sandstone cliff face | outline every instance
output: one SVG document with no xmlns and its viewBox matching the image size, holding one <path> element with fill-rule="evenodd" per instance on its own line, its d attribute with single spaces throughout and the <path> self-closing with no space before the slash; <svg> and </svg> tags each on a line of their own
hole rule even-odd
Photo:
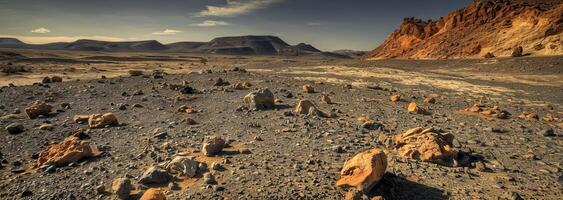
<svg viewBox="0 0 563 200">
<path fill-rule="evenodd" d="M 431 20 L 425 21 L 413 18 L 406 18 L 398 29 L 391 33 L 381 46 L 364 56 L 365 59 L 405 58 L 420 59 L 442 59 L 451 58 L 482 57 L 489 52 L 497 56 L 510 56 L 514 48 L 522 46 L 525 54 L 537 56 L 546 55 L 559 55 L 563 54 L 563 1 L 552 2 L 548 4 L 536 3 L 527 3 L 503 0 L 495 0 L 493 1 L 475 1 L 464 8 L 453 12 L 435 21 Z"/>
</svg>

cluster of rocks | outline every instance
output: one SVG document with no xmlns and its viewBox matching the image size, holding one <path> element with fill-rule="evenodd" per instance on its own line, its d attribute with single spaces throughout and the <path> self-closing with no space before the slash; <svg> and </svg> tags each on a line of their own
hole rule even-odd
<svg viewBox="0 0 563 200">
<path fill-rule="evenodd" d="M 510 117 L 510 113 L 506 111 L 502 110 L 497 106 L 489 107 L 483 105 L 475 104 L 470 108 L 466 109 L 465 108 L 465 113 L 471 114 L 475 114 L 485 119 L 491 120 L 494 119 L 506 119 Z"/>
<path fill-rule="evenodd" d="M 106 114 L 101 114 L 81 115 L 75 115 L 73 118 L 74 121 L 78 123 L 88 123 L 89 128 L 103 128 L 111 126 L 115 126 L 119 125 L 119 123 L 117 117 L 112 113 L 104 113 Z"/>
<path fill-rule="evenodd" d="M 63 80 L 63 78 L 59 76 L 53 76 L 51 77 L 45 77 L 42 79 L 42 83 L 53 83 L 62 82 Z"/>
</svg>

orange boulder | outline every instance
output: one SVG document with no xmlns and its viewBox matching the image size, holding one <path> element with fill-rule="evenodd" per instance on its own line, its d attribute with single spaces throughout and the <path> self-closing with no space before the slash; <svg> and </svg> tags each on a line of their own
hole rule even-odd
<svg viewBox="0 0 563 200">
<path fill-rule="evenodd" d="M 47 104 L 43 101 L 34 101 L 31 106 L 25 109 L 25 111 L 27 115 L 30 119 L 34 119 L 41 115 L 48 115 L 51 111 L 53 107 L 53 106 Z"/>
<path fill-rule="evenodd" d="M 96 146 L 89 143 L 89 142 L 82 140 L 80 135 L 83 134 L 81 131 L 75 131 L 72 135 L 68 137 L 58 144 L 54 144 L 50 146 L 45 150 L 39 154 L 38 162 L 38 166 L 49 165 L 53 165 L 60 166 L 79 161 L 84 158 L 98 156 L 100 153 Z"/>
<path fill-rule="evenodd" d="M 140 200 L 166 200 L 166 196 L 161 190 L 153 188 L 149 188 L 141 197 Z"/>
<path fill-rule="evenodd" d="M 108 113 L 104 114 L 94 114 L 89 116 L 88 123 L 90 128 L 102 128 L 106 126 L 112 126 L 119 125 L 119 123 L 116 117 L 113 113 Z"/>
<path fill-rule="evenodd" d="M 380 148 L 375 148 L 358 154 L 351 159 L 345 162 L 340 174 L 341 178 L 336 182 L 336 186 L 347 190 L 351 188 L 351 190 L 356 190 L 366 192 L 370 190 L 375 184 L 381 180 L 385 172 L 387 165 L 387 160 L 385 153 Z"/>
</svg>

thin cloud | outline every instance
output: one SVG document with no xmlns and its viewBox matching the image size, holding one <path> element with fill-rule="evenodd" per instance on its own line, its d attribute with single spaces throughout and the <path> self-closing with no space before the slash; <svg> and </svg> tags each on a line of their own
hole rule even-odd
<svg viewBox="0 0 563 200">
<path fill-rule="evenodd" d="M 322 22 L 310 22 L 305 25 L 310 26 L 322 26 L 327 24 L 323 22 Z"/>
<path fill-rule="evenodd" d="M 202 23 L 193 24 L 194 26 L 205 27 L 210 27 L 221 26 L 225 26 L 230 25 L 230 23 L 223 21 L 205 20 L 207 21 L 200 22 Z"/>
<path fill-rule="evenodd" d="M 16 38 L 26 43 L 31 44 L 41 44 L 57 42 L 73 42 L 77 40 L 84 39 L 94 40 L 107 41 L 124 41 L 124 39 L 116 37 L 106 36 L 28 36 L 8 35 L 0 35 L 0 37 L 12 38 Z"/>
<path fill-rule="evenodd" d="M 205 16 L 226 17 L 231 17 L 246 14 L 254 11 L 258 9 L 264 8 L 268 6 L 277 2 L 278 2 L 283 0 L 227 0 L 227 4 L 220 6 L 212 6 L 210 5 L 206 6 L 206 10 L 201 11 L 198 16 Z"/>
<path fill-rule="evenodd" d="M 30 31 L 33 33 L 39 33 L 44 34 L 42 33 L 47 33 L 51 32 L 50 30 L 43 27 L 39 28 L 38 28 Z"/>
<path fill-rule="evenodd" d="M 182 31 L 170 29 L 165 29 L 165 30 L 161 32 L 157 32 L 151 33 L 154 35 L 174 35 L 178 33 L 182 32 Z"/>
</svg>

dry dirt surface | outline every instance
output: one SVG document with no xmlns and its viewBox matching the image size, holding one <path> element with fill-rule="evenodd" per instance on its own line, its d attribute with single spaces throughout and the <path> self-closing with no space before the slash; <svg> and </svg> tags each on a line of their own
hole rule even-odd
<svg viewBox="0 0 563 200">
<path fill-rule="evenodd" d="M 349 181 L 357 181 L 357 174 L 367 177 L 357 198 L 410 199 L 560 199 L 563 194 L 562 154 L 563 142 L 563 70 L 561 57 L 477 60 L 429 61 L 394 60 L 373 62 L 315 57 L 235 57 L 180 54 L 158 55 L 143 53 L 123 54 L 19 50 L 25 58 L 3 60 L 2 66 L 24 66 L 26 71 L 0 75 L 0 199 L 207 199 L 344 199 L 349 188 L 336 187 L 337 180 L 346 175 Z M 45 76 L 61 76 L 63 81 L 41 83 Z M 378 163 L 363 159 L 375 155 Z M 92 56 L 104 56 L 105 61 L 93 60 Z M 359 154 L 371 149 L 378 154 Z M 303 85 L 309 85 L 314 90 L 304 91 Z M 542 73 L 542 67 L 549 68 L 550 73 Z"/>
</svg>

